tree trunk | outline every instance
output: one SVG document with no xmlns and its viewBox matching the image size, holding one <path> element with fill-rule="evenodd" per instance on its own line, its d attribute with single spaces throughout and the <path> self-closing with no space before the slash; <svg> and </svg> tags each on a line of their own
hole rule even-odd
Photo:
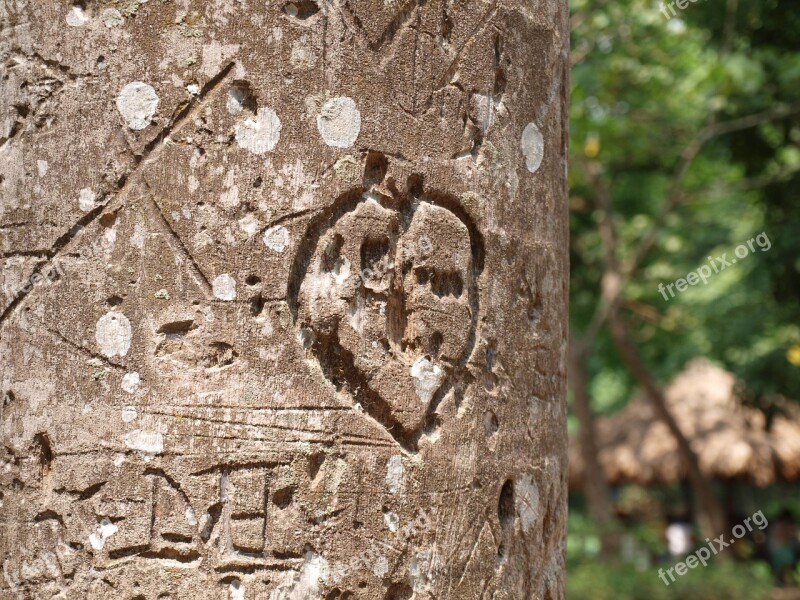
<svg viewBox="0 0 800 600">
<path fill-rule="evenodd" d="M 596 422 L 591 406 L 583 355 L 572 343 L 569 350 L 569 387 L 572 393 L 572 408 L 579 424 L 579 446 L 583 467 L 584 491 L 588 512 L 599 529 L 602 547 L 601 555 L 605 559 L 615 558 L 619 545 L 619 532 L 609 485 L 599 459 L 599 444 L 597 439 Z"/>
<path fill-rule="evenodd" d="M 597 189 L 597 201 L 600 211 L 599 229 L 606 260 L 606 266 L 601 285 L 602 295 L 612 337 L 619 354 L 634 378 L 644 390 L 654 410 L 656 417 L 664 423 L 675 438 L 679 453 L 687 469 L 689 480 L 696 497 L 699 527 L 704 536 L 711 536 L 721 531 L 725 524 L 724 514 L 714 495 L 710 482 L 701 471 L 698 457 L 669 410 L 664 395 L 644 363 L 620 312 L 621 293 L 625 280 L 620 269 L 617 257 L 616 233 L 612 216 L 611 196 L 600 175 L 599 164 L 589 163 L 587 173 Z"/>
<path fill-rule="evenodd" d="M 3 292 L 0 314 L 2 448 L 0 452 L 0 597 L 305 599 L 563 598 L 566 520 L 566 430 L 565 425 L 567 265 L 566 183 L 568 10 L 566 2 L 343 1 L 79 2 L 8 0 L 2 5 L 0 165 Z"/>
<path fill-rule="evenodd" d="M 724 510 L 714 495 L 711 483 L 701 471 L 699 459 L 671 412 L 663 393 L 640 357 L 640 354 L 629 334 L 619 310 L 616 306 L 609 314 L 609 324 L 615 344 L 623 360 L 636 381 L 643 389 L 652 407 L 657 418 L 665 424 L 675 439 L 679 454 L 687 470 L 687 476 L 693 492 L 697 511 L 698 525 L 702 535 L 709 538 L 723 533 L 727 525 Z"/>
</svg>

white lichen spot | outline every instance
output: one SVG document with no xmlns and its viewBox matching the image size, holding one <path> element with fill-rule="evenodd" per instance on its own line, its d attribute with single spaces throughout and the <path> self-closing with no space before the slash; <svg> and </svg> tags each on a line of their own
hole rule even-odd
<svg viewBox="0 0 800 600">
<path fill-rule="evenodd" d="M 256 217 L 252 213 L 248 213 L 245 217 L 241 218 L 238 222 L 239 228 L 249 237 L 251 237 L 257 233 L 260 228 L 260 223 Z"/>
<path fill-rule="evenodd" d="M 125 455 L 122 453 L 117 453 L 114 458 L 113 463 L 115 467 L 120 468 L 124 463 L 126 459 Z"/>
<path fill-rule="evenodd" d="M 309 328 L 301 328 L 297 335 L 298 340 L 304 349 L 308 349 L 312 347 L 315 340 L 315 335 L 313 331 Z"/>
<path fill-rule="evenodd" d="M 188 92 L 191 96 L 196 96 L 200 94 L 201 89 L 198 83 L 191 83 L 186 86 L 187 93 Z"/>
<path fill-rule="evenodd" d="M 125 443 L 128 448 L 152 455 L 158 454 L 163 451 L 164 444 L 162 434 L 157 432 L 142 431 L 137 429 L 128 433 L 125 437 Z"/>
<path fill-rule="evenodd" d="M 140 250 L 144 248 L 146 241 L 147 232 L 143 225 L 137 223 L 134 228 L 133 232 L 130 239 L 130 244 Z"/>
<path fill-rule="evenodd" d="M 189 525 L 193 526 L 197 525 L 197 520 L 194 511 L 192 507 L 188 507 L 185 512 L 185 519 Z"/>
<path fill-rule="evenodd" d="M 89 543 L 93 549 L 99 551 L 104 547 L 105 541 L 107 539 L 113 535 L 118 531 L 118 527 L 112 523 L 109 519 L 106 518 L 101 520 L 96 529 L 93 533 L 89 535 Z"/>
<path fill-rule="evenodd" d="M 230 582 L 229 588 L 230 596 L 230 600 L 245 600 L 245 587 L 241 581 L 237 579 L 235 579 Z"/>
<path fill-rule="evenodd" d="M 284 227 L 279 225 L 268 229 L 264 232 L 263 240 L 266 246 L 271 250 L 281 253 L 285 250 L 289 243 L 289 231 Z"/>
<path fill-rule="evenodd" d="M 137 409 L 132 406 L 127 406 L 122 409 L 121 417 L 123 421 L 127 423 L 131 422 L 137 418 L 138 414 Z"/>
<path fill-rule="evenodd" d="M 96 205 L 96 195 L 94 191 L 89 188 L 82 188 L 79 193 L 79 209 L 85 212 L 88 212 L 94 209 Z"/>
<path fill-rule="evenodd" d="M 236 281 L 228 274 L 221 274 L 214 279 L 212 283 L 212 290 L 215 297 L 224 301 L 233 301 L 236 297 Z"/>
<path fill-rule="evenodd" d="M 37 171 L 39 178 L 43 178 L 47 173 L 49 166 L 48 161 L 40 159 L 41 160 L 37 160 Z"/>
<path fill-rule="evenodd" d="M 121 12 L 115 8 L 106 8 L 101 14 L 101 19 L 106 28 L 113 28 L 124 24 L 124 18 Z"/>
<path fill-rule="evenodd" d="M 388 559 L 384 556 L 379 556 L 376 560 L 373 569 L 373 573 L 376 577 L 381 578 L 388 573 L 389 568 Z"/>
<path fill-rule="evenodd" d="M 242 123 L 235 125 L 235 138 L 239 146 L 255 154 L 263 154 L 274 149 L 280 139 L 282 124 L 276 113 L 268 107 L 259 109 L 255 118 L 248 119 Z"/>
<path fill-rule="evenodd" d="M 210 514 L 206 512 L 201 517 L 199 523 L 199 527 L 200 533 L 202 537 L 206 538 L 210 535 L 215 521 Z"/>
<path fill-rule="evenodd" d="M 227 172 L 223 181 L 223 190 L 220 196 L 220 204 L 226 208 L 233 208 L 239 205 L 240 201 L 239 196 L 239 189 L 236 183 L 236 169 L 232 169 Z"/>
<path fill-rule="evenodd" d="M 136 392 L 140 383 L 140 376 L 138 372 L 129 372 L 124 375 L 121 384 L 121 389 L 127 393 L 132 394 Z"/>
<path fill-rule="evenodd" d="M 387 467 L 386 482 L 388 490 L 392 495 L 398 492 L 402 485 L 404 477 L 404 468 L 401 455 L 394 455 L 387 461 Z"/>
<path fill-rule="evenodd" d="M 434 573 L 436 572 L 437 566 L 435 556 L 431 550 L 426 549 L 418 551 L 415 555 L 409 562 L 409 579 L 414 592 L 421 595 L 430 589 Z"/>
<path fill-rule="evenodd" d="M 537 126 L 532 121 L 524 128 L 521 140 L 521 148 L 526 161 L 526 168 L 532 173 L 536 172 L 539 168 L 543 159 L 544 149 L 544 140 L 542 135 Z"/>
<path fill-rule="evenodd" d="M 516 508 L 523 531 L 527 533 L 537 521 L 539 517 L 539 492 L 536 484 L 530 475 L 524 475 L 517 483 L 515 487 Z"/>
<path fill-rule="evenodd" d="M 88 23 L 90 19 L 85 13 L 82 7 L 78 5 L 73 5 L 66 15 L 66 24 L 72 27 L 80 27 Z"/>
<path fill-rule="evenodd" d="M 392 532 L 396 532 L 399 528 L 399 518 L 397 514 L 393 512 L 385 512 L 384 515 L 384 522 L 388 529 Z"/>
<path fill-rule="evenodd" d="M 226 103 L 226 107 L 230 115 L 235 115 L 241 113 L 244 108 L 246 97 L 246 91 L 239 87 L 233 86 L 229 91 Z"/>
<path fill-rule="evenodd" d="M 317 117 L 317 127 L 325 143 L 330 146 L 340 148 L 347 148 L 353 145 L 359 134 L 361 126 L 361 115 L 354 102 L 351 98 L 342 96 L 333 98 L 324 103 Z"/>
<path fill-rule="evenodd" d="M 116 105 L 125 122 L 130 129 L 139 130 L 146 128 L 150 123 L 157 110 L 159 99 L 153 87 L 140 81 L 136 81 L 128 84 L 123 88 L 116 100 Z"/>
<path fill-rule="evenodd" d="M 104 234 L 103 233 L 104 246 L 107 252 L 113 247 L 116 241 L 117 231 L 117 227 L 116 222 L 112 227 L 106 228 Z"/>
<path fill-rule="evenodd" d="M 470 107 L 476 124 L 481 128 L 484 133 L 494 124 L 495 118 L 495 112 L 494 97 L 490 95 L 478 94 L 473 94 L 470 98 Z"/>
<path fill-rule="evenodd" d="M 440 367 L 424 357 L 420 357 L 414 363 L 410 369 L 411 376 L 414 380 L 414 386 L 417 394 L 421 401 L 425 404 L 429 403 L 434 394 L 441 384 L 444 377 L 444 373 Z"/>
<path fill-rule="evenodd" d="M 351 274 L 351 262 L 345 257 L 343 257 L 335 262 L 332 273 L 337 284 L 340 285 L 347 281 Z"/>
<path fill-rule="evenodd" d="M 125 356 L 130 348 L 131 340 L 131 324 L 127 317 L 122 313 L 115 311 L 110 311 L 98 320 L 96 326 L 95 339 L 100 348 L 101 353 L 107 357 L 120 356 Z"/>
<path fill-rule="evenodd" d="M 290 61 L 293 66 L 297 68 L 306 69 L 313 67 L 317 61 L 317 56 L 314 51 L 313 47 L 308 38 L 304 36 L 297 40 L 293 43 L 290 55 Z"/>
<path fill-rule="evenodd" d="M 328 561 L 323 557 L 309 550 L 304 557 L 304 562 L 299 572 L 292 570 L 285 572 L 279 586 L 270 593 L 269 600 L 307 600 L 311 598 L 320 598 L 324 584 L 330 579 Z"/>
</svg>

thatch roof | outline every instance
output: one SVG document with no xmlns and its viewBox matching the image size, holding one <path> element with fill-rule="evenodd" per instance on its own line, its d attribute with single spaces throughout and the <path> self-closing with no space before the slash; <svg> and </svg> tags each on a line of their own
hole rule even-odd
<svg viewBox="0 0 800 600">
<path fill-rule="evenodd" d="M 793 416 L 776 416 L 770 432 L 766 432 L 763 412 L 742 405 L 736 394 L 736 380 L 732 374 L 702 359 L 694 359 L 664 390 L 669 409 L 699 457 L 701 470 L 709 477 L 725 479 L 745 479 L 758 486 L 768 485 L 777 479 L 794 479 L 800 476 L 800 413 L 794 405 L 787 408 Z M 636 396 L 619 413 L 596 420 L 600 463 L 611 483 L 634 482 L 642 484 L 671 483 L 686 478 L 687 471 L 679 456 L 676 441 L 664 424 L 655 418 L 651 405 L 644 396 Z M 570 483 L 579 487 L 583 477 L 583 467 L 577 437 L 570 444 Z"/>
</svg>

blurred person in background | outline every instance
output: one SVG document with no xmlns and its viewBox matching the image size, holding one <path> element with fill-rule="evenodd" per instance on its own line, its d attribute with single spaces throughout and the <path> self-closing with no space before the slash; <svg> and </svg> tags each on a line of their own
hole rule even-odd
<svg viewBox="0 0 800 600">
<path fill-rule="evenodd" d="M 767 543 L 768 554 L 771 567 L 778 581 L 783 584 L 792 584 L 793 573 L 800 555 L 800 540 L 798 540 L 798 533 L 796 521 L 792 512 L 787 509 L 781 512 L 769 532 Z"/>
<path fill-rule="evenodd" d="M 668 517 L 668 523 L 665 530 L 665 534 L 669 555 L 673 557 L 687 555 L 693 548 L 693 531 L 690 518 L 685 514 Z"/>
</svg>

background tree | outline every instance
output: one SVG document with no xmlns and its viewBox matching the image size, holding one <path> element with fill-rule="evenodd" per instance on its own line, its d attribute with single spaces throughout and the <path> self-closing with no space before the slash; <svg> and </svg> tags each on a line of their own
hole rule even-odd
<svg viewBox="0 0 800 600">
<path fill-rule="evenodd" d="M 744 397 L 770 416 L 781 410 L 787 400 L 800 398 L 800 338 L 798 298 L 786 292 L 798 287 L 798 212 L 790 200 L 799 183 L 800 107 L 796 11 L 787 3 L 732 0 L 723 4 L 693 3 L 668 21 L 655 2 L 632 0 L 619 3 L 581 0 L 572 5 L 571 253 L 572 277 L 571 334 L 573 350 L 585 373 L 585 394 L 573 389 L 575 417 L 582 429 L 591 424 L 591 416 L 619 410 L 640 386 L 658 401 L 661 385 L 677 374 L 691 357 L 705 356 L 734 372 L 742 382 Z M 735 247 L 764 232 L 770 242 L 702 284 L 664 300 L 658 289 L 726 252 L 731 259 Z M 721 532 L 717 507 L 700 501 L 697 508 L 700 521 Z M 707 496 L 713 485 L 693 477 L 694 498 Z M 584 446 L 584 465 L 597 464 L 590 446 Z M 600 597 L 596 579 L 589 578 L 592 597 Z M 578 408 L 581 397 L 589 398 L 592 406 Z"/>
</svg>

